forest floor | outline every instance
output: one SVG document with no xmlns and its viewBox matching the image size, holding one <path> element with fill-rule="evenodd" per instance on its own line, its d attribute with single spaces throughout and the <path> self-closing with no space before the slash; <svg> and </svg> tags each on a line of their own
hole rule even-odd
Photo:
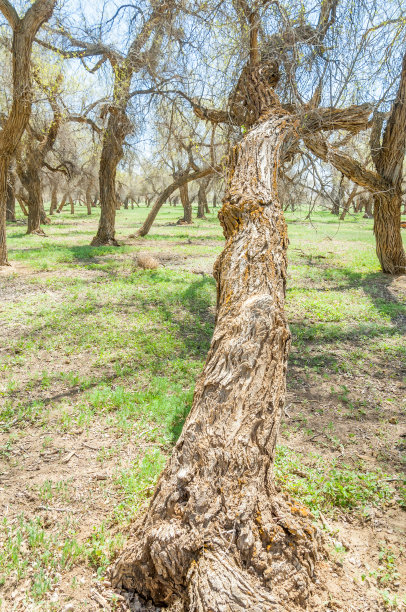
<svg viewBox="0 0 406 612">
<path fill-rule="evenodd" d="M 146 239 L 127 239 L 146 215 L 146 208 L 118 212 L 118 234 L 122 247 L 87 247 L 96 230 L 98 210 L 90 218 L 84 213 L 55 215 L 45 237 L 26 236 L 23 221 L 8 226 L 11 267 L 0 271 L 0 609 L 6 611 L 56 610 L 73 611 L 120 607 L 120 598 L 104 585 L 105 570 L 127 541 L 134 516 L 143 510 L 191 405 L 194 383 L 204 363 L 214 324 L 215 285 L 210 269 L 224 242 L 215 213 L 191 226 L 175 226 L 180 208 L 164 208 Z M 280 434 L 275 471 L 279 486 L 307 505 L 325 536 L 326 557 L 318 572 L 324 595 L 312 601 L 310 611 L 404 610 L 406 590 L 406 495 L 404 469 L 406 460 L 406 278 L 381 275 L 375 255 L 371 221 L 357 216 L 340 223 L 329 213 L 317 213 L 309 223 L 300 212 L 289 214 L 289 270 L 287 310 L 293 337 L 288 376 L 288 399 Z M 142 270 L 135 265 L 138 252 L 153 254 L 162 264 L 157 270 Z"/>
</svg>

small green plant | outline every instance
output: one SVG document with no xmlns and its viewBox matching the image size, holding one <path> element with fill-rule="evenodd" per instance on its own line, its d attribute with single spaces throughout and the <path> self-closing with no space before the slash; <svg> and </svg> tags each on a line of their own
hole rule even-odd
<svg viewBox="0 0 406 612">
<path fill-rule="evenodd" d="M 399 579 L 399 574 L 396 563 L 397 563 L 397 555 L 391 547 L 381 544 L 378 557 L 379 559 L 379 564 L 377 572 L 377 580 L 380 585 L 385 586 L 393 583 Z"/>
</svg>

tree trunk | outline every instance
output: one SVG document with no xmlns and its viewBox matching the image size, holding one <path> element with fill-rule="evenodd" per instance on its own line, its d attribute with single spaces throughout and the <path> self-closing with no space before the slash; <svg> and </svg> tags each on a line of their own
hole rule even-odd
<svg viewBox="0 0 406 612">
<path fill-rule="evenodd" d="M 205 213 L 210 212 L 208 208 L 207 199 L 207 189 L 210 181 L 210 177 L 207 177 L 200 182 L 198 193 L 198 208 L 197 217 L 203 219 L 205 218 Z"/>
<path fill-rule="evenodd" d="M 353 202 L 358 190 L 358 186 L 356 185 L 355 185 L 352 190 L 348 198 L 346 203 L 343 208 L 342 212 L 340 216 L 340 220 L 344 220 L 349 211 L 352 202 Z M 354 203 L 354 207 L 355 209 L 355 205 Z"/>
<path fill-rule="evenodd" d="M 186 224 L 193 224 L 192 217 L 192 208 L 191 203 L 189 198 L 188 185 L 184 183 L 179 189 L 180 196 L 182 205 L 184 210 L 184 216 L 181 221 Z"/>
<path fill-rule="evenodd" d="M 225 248 L 213 267 L 217 283 L 217 310 L 216 325 L 205 367 L 197 383 L 192 408 L 171 458 L 159 480 L 146 517 L 139 518 L 132 545 L 119 559 L 111 573 L 112 583 L 133 590 L 159 604 L 190 612 L 253 611 L 287 610 L 295 602 L 305 605 L 317 551 L 317 533 L 309 520 L 307 511 L 276 491 L 272 469 L 277 432 L 285 397 L 286 372 L 290 335 L 284 312 L 286 269 L 287 230 L 277 193 L 278 159 L 284 139 L 292 133 L 290 117 L 273 114 L 246 134 L 238 146 L 234 148 L 228 174 L 228 189 L 219 216 L 226 239 Z"/>
<path fill-rule="evenodd" d="M 217 194 L 215 193 L 213 197 L 213 208 L 217 208 Z"/>
<path fill-rule="evenodd" d="M 75 206 L 74 201 L 71 196 L 70 199 L 70 214 L 74 215 L 75 211 Z"/>
<path fill-rule="evenodd" d="M 57 210 L 57 214 L 58 213 L 62 212 L 63 208 L 66 203 L 68 197 L 68 193 L 64 193 L 62 197 L 61 203 L 60 204 Z"/>
<path fill-rule="evenodd" d="M 51 202 L 49 215 L 53 215 L 55 211 L 56 211 L 58 206 L 58 202 L 57 195 L 58 191 L 56 186 L 53 186 L 51 192 Z"/>
<path fill-rule="evenodd" d="M 364 217 L 369 219 L 373 218 L 374 214 L 373 213 L 373 207 L 374 201 L 372 196 L 368 196 L 365 201 L 365 212 Z"/>
<path fill-rule="evenodd" d="M 45 235 L 45 234 L 41 227 L 41 217 L 43 220 L 42 211 L 45 216 L 45 211 L 43 211 L 42 192 L 39 176 L 31 175 L 24 182 L 24 186 L 28 194 L 28 211 L 27 234 L 32 234 Z"/>
<path fill-rule="evenodd" d="M 399 190 L 392 195 L 387 194 L 377 195 L 374 198 L 374 232 L 376 240 L 376 252 L 381 265 L 382 271 L 391 274 L 405 274 L 406 270 L 406 256 L 403 244 L 401 232 L 401 191 Z"/>
<path fill-rule="evenodd" d="M 125 137 L 131 131 L 132 126 L 126 115 L 124 110 L 119 109 L 114 113 L 110 113 L 107 128 L 104 132 L 99 174 L 100 198 L 101 213 L 98 230 L 96 235 L 91 242 L 92 246 L 107 245 L 119 246 L 115 238 L 115 221 L 117 205 L 116 196 L 116 187 L 115 183 L 117 166 L 123 155 L 123 145 Z"/>
<path fill-rule="evenodd" d="M 9 158 L 5 156 L 3 157 L 0 156 L 0 266 L 8 266 L 6 234 L 6 213 L 7 191 L 7 181 L 9 162 Z"/>
<path fill-rule="evenodd" d="M 142 226 L 137 232 L 129 237 L 135 237 L 135 235 L 144 236 L 148 233 L 159 211 L 162 206 L 172 193 L 183 186 L 187 187 L 187 183 L 210 174 L 219 168 L 206 168 L 206 169 L 190 174 L 179 177 L 160 194 L 153 206 Z"/>
<path fill-rule="evenodd" d="M 91 212 L 92 204 L 91 190 L 90 186 L 86 189 L 85 196 L 85 202 L 87 210 L 87 214 L 90 215 L 91 215 L 92 211 Z"/>
<path fill-rule="evenodd" d="M 10 222 L 15 222 L 16 220 L 15 201 L 15 197 L 13 181 L 9 173 L 7 184 L 7 189 L 6 212 L 6 220 Z"/>
<path fill-rule="evenodd" d="M 6 120 L 2 122 L 2 128 L 0 132 L 0 266 L 8 265 L 6 239 L 7 174 L 10 162 L 14 155 L 30 117 L 32 100 L 31 73 L 31 54 L 33 41 L 39 28 L 49 19 L 52 14 L 56 0 L 36 0 L 28 9 L 24 16 L 19 16 L 13 6 L 9 3 L 1 3 L 0 9 L 13 29 L 12 54 L 13 97 L 10 111 Z"/>
<path fill-rule="evenodd" d="M 18 196 L 17 194 L 17 200 L 19 204 L 24 216 L 28 217 L 28 211 L 24 203 L 24 201 L 20 193 Z"/>
<path fill-rule="evenodd" d="M 43 203 L 42 195 L 42 191 L 41 193 L 41 196 L 40 213 L 41 224 L 49 224 L 52 222 L 51 221 L 50 217 L 47 216 Z"/>
</svg>

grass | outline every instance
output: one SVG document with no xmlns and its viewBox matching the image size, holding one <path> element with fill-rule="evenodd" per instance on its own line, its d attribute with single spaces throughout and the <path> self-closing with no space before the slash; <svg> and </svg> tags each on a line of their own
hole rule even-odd
<svg viewBox="0 0 406 612">
<path fill-rule="evenodd" d="M 3 518 L 1 538 L 5 553 L 0 556 L 0 575 L 7 603 L 14 589 L 24 589 L 26 607 L 33 602 L 42 610 L 56 609 L 50 595 L 61 588 L 66 599 L 83 600 L 77 575 L 96 573 L 100 578 L 128 537 L 129 525 L 147 502 L 166 459 L 179 436 L 192 402 L 194 385 L 205 360 L 213 329 L 216 290 L 210 269 L 224 242 L 215 213 L 189 227 L 173 226 L 180 209 L 164 208 L 146 240 L 136 240 L 119 247 L 88 247 L 95 230 L 95 220 L 79 210 L 72 218 L 67 212 L 53 218 L 47 237 L 25 236 L 22 225 L 8 227 L 9 257 L 20 266 L 15 274 L 0 279 L 5 294 L 0 309 L 2 351 L 0 366 L 0 473 L 23 475 L 22 485 L 28 493 L 28 508 L 19 499 L 19 490 L 9 481 L 14 497 L 12 514 Z M 288 379 L 288 394 L 294 406 L 291 417 L 284 422 L 274 469 L 279 486 L 308 506 L 316 516 L 322 512 L 338 519 L 344 514 L 366 520 L 371 510 L 405 507 L 405 487 L 399 472 L 404 450 L 397 451 L 393 432 L 406 407 L 399 389 L 406 383 L 405 300 L 392 292 L 390 280 L 381 274 L 375 255 L 371 221 L 354 215 L 341 224 L 329 213 L 317 212 L 310 223 L 299 213 L 289 213 L 290 261 L 286 308 L 293 336 Z M 118 212 L 119 235 L 131 234 L 145 217 L 145 208 Z M 394 598 L 390 552 L 384 549 L 379 583 L 390 602 Z M 160 255 L 165 265 L 154 271 L 138 269 L 133 262 L 138 251 Z M 72 450 L 76 451 L 69 463 L 62 463 Z M 356 456 L 368 454 L 368 461 Z"/>
</svg>

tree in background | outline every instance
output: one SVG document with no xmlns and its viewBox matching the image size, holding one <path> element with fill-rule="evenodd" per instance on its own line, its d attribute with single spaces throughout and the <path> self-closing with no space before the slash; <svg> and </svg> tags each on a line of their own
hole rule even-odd
<svg viewBox="0 0 406 612">
<path fill-rule="evenodd" d="M 36 0 L 21 19 L 14 7 L 8 0 L 0 0 L 0 10 L 13 31 L 12 42 L 12 64 L 13 98 L 11 110 L 7 118 L 3 123 L 0 133 L 0 266 L 7 265 L 6 229 L 7 177 L 10 164 L 29 120 L 31 110 L 32 96 L 31 69 L 31 54 L 33 42 L 39 29 L 52 15 L 56 0 Z"/>
</svg>

